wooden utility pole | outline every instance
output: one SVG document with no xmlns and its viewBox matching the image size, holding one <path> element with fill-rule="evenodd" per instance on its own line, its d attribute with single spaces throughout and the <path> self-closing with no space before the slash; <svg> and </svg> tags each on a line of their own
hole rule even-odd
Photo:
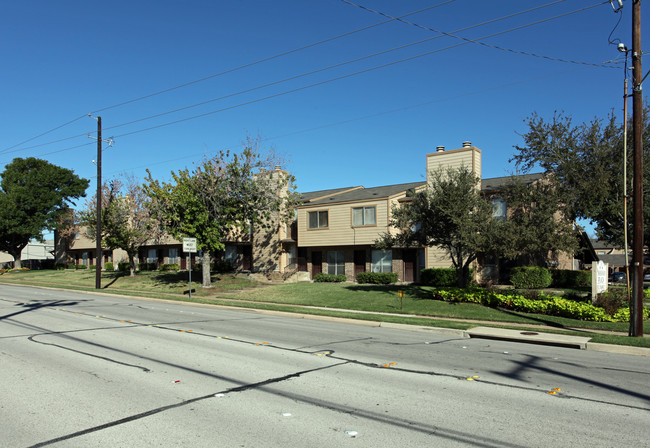
<svg viewBox="0 0 650 448">
<path fill-rule="evenodd" d="M 101 215 L 102 193 L 101 176 L 102 170 L 101 166 L 102 160 L 102 132 L 101 117 L 97 117 L 97 158 L 96 162 L 97 170 L 97 182 L 96 205 L 96 261 L 95 284 L 95 289 L 101 289 L 101 276 L 103 255 L 102 250 Z"/>
<path fill-rule="evenodd" d="M 641 0 L 633 0 L 632 23 L 632 51 L 633 73 L 633 153 L 634 171 L 633 194 L 633 287 L 631 306 L 629 336 L 643 337 L 643 263 L 644 255 L 643 250 L 644 246 L 643 241 L 643 133 L 642 76 L 641 23 Z"/>
</svg>

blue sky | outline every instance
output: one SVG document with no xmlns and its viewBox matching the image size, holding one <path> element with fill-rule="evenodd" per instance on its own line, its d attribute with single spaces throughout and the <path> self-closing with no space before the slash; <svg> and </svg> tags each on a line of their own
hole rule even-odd
<svg viewBox="0 0 650 448">
<path fill-rule="evenodd" d="M 84 115 L 91 112 L 102 116 L 105 137 L 114 136 L 115 146 L 102 152 L 105 179 L 124 172 L 143 178 L 147 167 L 159 179 L 167 179 L 170 171 L 189 167 L 221 149 L 239 149 L 245 136 L 262 136 L 265 145 L 285 155 L 301 192 L 354 185 L 374 186 L 419 181 L 425 174 L 425 155 L 440 145 L 452 150 L 468 140 L 483 151 L 483 178 L 509 175 L 515 167 L 508 162 L 526 129 L 524 119 L 535 111 L 545 118 L 562 109 L 578 122 L 606 116 L 613 108 L 621 117 L 624 71 L 620 52 L 607 42 L 610 33 L 631 47 L 631 0 L 618 15 L 607 2 L 587 0 L 545 1 L 425 0 L 353 0 L 357 4 L 394 17 L 429 8 L 404 18 L 420 26 L 393 21 L 233 71 L 239 67 L 388 20 L 383 16 L 339 0 L 136 1 L 113 0 L 109 2 L 27 0 L 4 3 L 0 53 L 4 67 L 0 74 L 0 168 L 16 157 L 36 156 L 70 169 L 94 182 L 96 145 L 85 134 L 96 130 L 96 121 Z M 206 77 L 210 79 L 118 107 L 106 108 Z M 220 100 L 124 126 L 118 125 L 226 96 Z M 304 76 L 299 75 L 360 58 L 364 59 Z M 376 56 L 367 56 L 426 39 L 430 40 Z M 75 119 L 72 123 L 31 141 L 27 140 Z M 479 40 L 489 47 L 433 31 L 453 34 L 464 39 Z M 267 87 L 257 87 L 294 77 Z M 413 59 L 374 69 L 407 58 Z"/>
</svg>

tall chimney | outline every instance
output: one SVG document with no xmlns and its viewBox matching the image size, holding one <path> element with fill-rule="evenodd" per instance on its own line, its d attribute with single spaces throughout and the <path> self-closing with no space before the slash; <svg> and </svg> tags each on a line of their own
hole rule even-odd
<svg viewBox="0 0 650 448">
<path fill-rule="evenodd" d="M 471 142 L 469 141 L 464 141 L 462 144 L 463 148 L 467 148 L 472 146 Z"/>
</svg>

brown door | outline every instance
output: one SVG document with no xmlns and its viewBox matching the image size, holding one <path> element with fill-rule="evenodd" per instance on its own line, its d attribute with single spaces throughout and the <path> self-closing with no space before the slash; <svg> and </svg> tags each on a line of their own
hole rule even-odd
<svg viewBox="0 0 650 448">
<path fill-rule="evenodd" d="M 316 252 L 312 252 L 312 280 L 316 274 L 322 273 L 322 252 L 318 251 L 314 251 Z"/>
<path fill-rule="evenodd" d="M 242 249 L 242 269 L 245 271 L 250 271 L 252 267 L 252 247 L 250 246 L 243 246 Z"/>
<path fill-rule="evenodd" d="M 357 274 L 361 272 L 365 272 L 366 268 L 366 250 L 354 250 L 354 271 L 355 279 Z"/>
<path fill-rule="evenodd" d="M 403 255 L 404 271 L 403 281 L 408 282 L 412 282 L 416 279 L 414 277 L 417 258 L 417 254 L 416 250 L 412 249 L 407 249 L 403 251 Z"/>
<path fill-rule="evenodd" d="M 307 261 L 307 248 L 298 248 L 297 253 L 297 267 L 298 271 L 304 272 L 308 272 Z"/>
</svg>

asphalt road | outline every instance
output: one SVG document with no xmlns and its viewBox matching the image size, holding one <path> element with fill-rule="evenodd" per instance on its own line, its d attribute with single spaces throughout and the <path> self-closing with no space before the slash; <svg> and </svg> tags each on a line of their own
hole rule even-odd
<svg viewBox="0 0 650 448">
<path fill-rule="evenodd" d="M 311 447 L 315 446 L 400 447 L 438 446 L 443 447 L 589 447 L 650 446 L 650 358 L 444 335 L 423 328 L 405 329 L 372 326 L 148 300 L 0 285 L 0 445 L 4 447 L 52 446 L 59 447 Z"/>
</svg>

